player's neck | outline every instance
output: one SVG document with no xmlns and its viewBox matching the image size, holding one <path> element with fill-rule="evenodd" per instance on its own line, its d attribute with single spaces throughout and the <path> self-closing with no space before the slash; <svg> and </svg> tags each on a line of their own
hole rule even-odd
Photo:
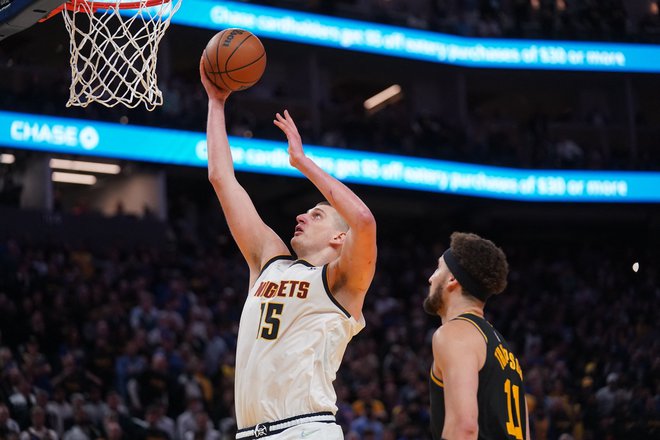
<svg viewBox="0 0 660 440">
<path fill-rule="evenodd" d="M 295 256 L 299 260 L 303 260 L 315 266 L 322 266 L 332 261 L 337 257 L 336 253 L 333 249 L 329 248 L 325 248 L 314 252 L 301 252 Z"/>
<path fill-rule="evenodd" d="M 472 314 L 483 318 L 484 314 L 483 310 L 483 306 L 470 300 L 461 298 L 461 300 L 453 302 L 452 304 L 448 304 L 447 308 L 441 316 L 442 323 L 445 323 L 461 315 L 466 314 Z"/>
</svg>

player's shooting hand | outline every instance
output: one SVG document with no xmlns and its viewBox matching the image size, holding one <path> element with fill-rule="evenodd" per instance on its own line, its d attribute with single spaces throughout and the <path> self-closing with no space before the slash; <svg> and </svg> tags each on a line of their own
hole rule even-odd
<svg viewBox="0 0 660 440">
<path fill-rule="evenodd" d="M 215 99 L 220 101 L 224 103 L 229 95 L 230 95 L 231 91 L 220 88 L 213 83 L 209 78 L 205 71 L 203 62 L 205 54 L 203 54 L 200 60 L 200 75 L 201 81 L 207 94 L 210 99 Z"/>
<path fill-rule="evenodd" d="M 279 113 L 276 114 L 276 119 L 272 122 L 285 133 L 288 141 L 288 151 L 290 164 L 297 169 L 299 162 L 306 157 L 304 152 L 300 135 L 294 121 L 287 110 L 284 110 L 284 117 Z"/>
</svg>

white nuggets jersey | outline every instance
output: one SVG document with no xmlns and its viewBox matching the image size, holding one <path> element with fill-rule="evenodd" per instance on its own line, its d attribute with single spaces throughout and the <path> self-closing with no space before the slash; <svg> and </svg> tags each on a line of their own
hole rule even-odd
<svg viewBox="0 0 660 440">
<path fill-rule="evenodd" d="M 250 427 L 260 423 L 279 420 L 300 415 L 324 411 L 336 412 L 336 394 L 332 385 L 349 340 L 365 326 L 363 316 L 356 320 L 339 304 L 329 291 L 327 283 L 326 266 L 316 267 L 302 260 L 295 260 L 291 257 L 276 257 L 268 262 L 248 294 L 241 316 L 236 353 L 235 404 L 238 429 Z"/>
</svg>

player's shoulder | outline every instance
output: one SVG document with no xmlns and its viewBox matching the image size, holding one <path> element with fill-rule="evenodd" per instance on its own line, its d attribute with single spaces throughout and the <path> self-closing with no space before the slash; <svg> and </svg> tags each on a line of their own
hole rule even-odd
<svg viewBox="0 0 660 440">
<path fill-rule="evenodd" d="M 453 319 L 446 322 L 436 330 L 433 336 L 433 343 L 441 345 L 452 345 L 470 343 L 483 343 L 483 333 L 475 323 L 468 319 Z"/>
<path fill-rule="evenodd" d="M 275 267 L 279 265 L 290 265 L 295 259 L 291 254 L 281 253 L 263 259 L 258 269 L 258 273 L 262 273 L 269 268 Z"/>
</svg>

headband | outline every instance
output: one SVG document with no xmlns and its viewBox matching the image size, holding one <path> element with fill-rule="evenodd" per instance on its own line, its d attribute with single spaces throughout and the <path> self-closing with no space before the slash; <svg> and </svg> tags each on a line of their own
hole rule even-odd
<svg viewBox="0 0 660 440">
<path fill-rule="evenodd" d="M 444 260 L 449 270 L 450 270 L 454 277 L 468 293 L 484 302 L 491 294 L 476 280 L 462 267 L 449 248 L 443 254 Z"/>
</svg>

